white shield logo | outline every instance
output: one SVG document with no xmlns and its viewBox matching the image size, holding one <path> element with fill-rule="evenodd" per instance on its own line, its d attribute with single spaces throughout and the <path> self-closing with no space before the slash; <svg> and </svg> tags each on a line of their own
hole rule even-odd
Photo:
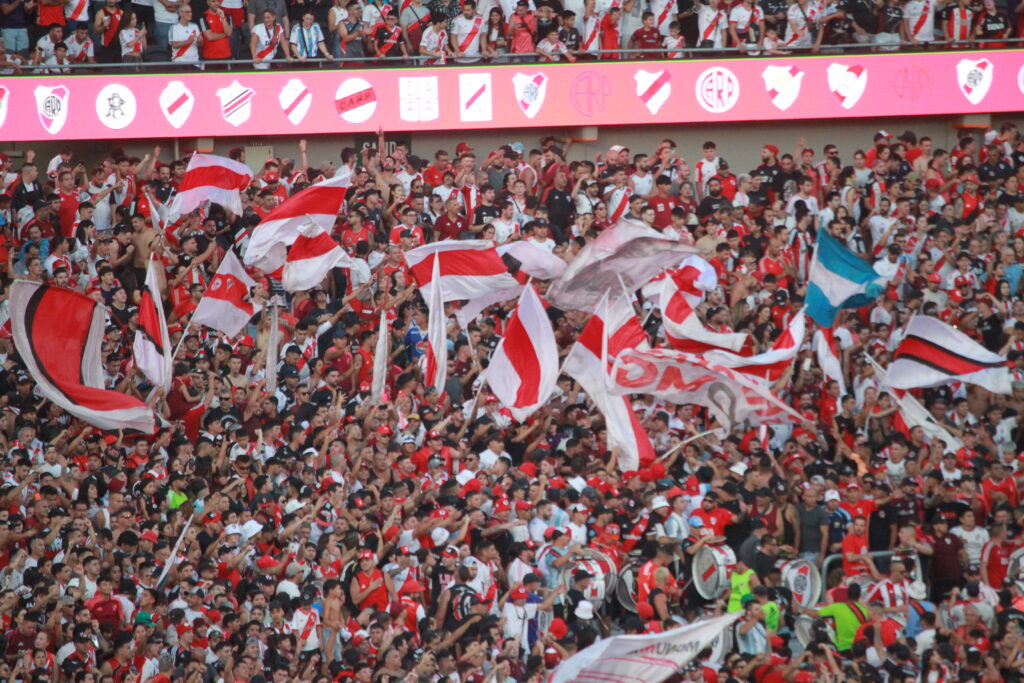
<svg viewBox="0 0 1024 683">
<path fill-rule="evenodd" d="M 0 127 L 2 127 L 6 119 L 9 106 L 10 96 L 10 92 L 6 87 L 0 86 Z"/>
<path fill-rule="evenodd" d="M 850 109 L 855 106 L 865 91 L 867 82 L 867 70 L 859 65 L 848 66 L 843 64 L 833 63 L 827 68 L 827 77 L 829 89 L 838 99 L 843 108 Z"/>
<path fill-rule="evenodd" d="M 121 84 L 110 84 L 101 89 L 96 100 L 96 112 L 99 119 L 106 127 L 117 130 L 125 128 L 132 123 L 136 115 L 137 106 L 136 99 L 131 90 Z"/>
<path fill-rule="evenodd" d="M 794 66 L 789 67 L 777 66 L 767 66 L 762 74 L 766 90 L 774 106 L 784 112 L 795 102 L 799 95 L 804 73 Z"/>
<path fill-rule="evenodd" d="M 220 101 L 222 118 L 230 124 L 237 127 L 247 122 L 251 115 L 254 92 L 251 88 L 244 87 L 236 79 L 229 86 L 219 89 L 216 93 Z"/>
<path fill-rule="evenodd" d="M 957 81 L 960 90 L 971 104 L 977 105 L 986 97 L 993 80 L 994 65 L 989 61 L 984 59 L 979 60 L 963 59 L 956 65 Z"/>
<path fill-rule="evenodd" d="M 69 100 L 69 90 L 64 86 L 48 87 L 39 85 L 34 91 L 40 123 L 49 134 L 58 134 L 63 127 L 67 119 Z"/>
<path fill-rule="evenodd" d="M 538 114 L 545 100 L 548 78 L 544 73 L 528 74 L 516 73 L 512 80 L 517 104 L 527 118 L 532 119 Z"/>
<path fill-rule="evenodd" d="M 181 128 L 187 121 L 193 109 L 195 102 L 195 97 L 183 82 L 179 80 L 172 80 L 165 87 L 159 97 L 159 104 L 168 122 L 176 129 Z"/>
<path fill-rule="evenodd" d="M 283 111 L 288 119 L 294 126 L 302 122 L 309 110 L 312 100 L 312 93 L 301 80 L 294 78 L 288 81 L 277 96 Z"/>
<path fill-rule="evenodd" d="M 695 93 L 698 103 L 707 111 L 713 113 L 723 113 L 734 107 L 740 97 L 740 85 L 739 80 L 731 70 L 723 67 L 712 67 L 701 73 L 695 84 Z"/>
<path fill-rule="evenodd" d="M 668 71 L 650 72 L 640 69 L 633 75 L 636 83 L 636 93 L 651 114 L 657 114 L 662 106 L 667 100 L 671 93 L 670 75 Z"/>
</svg>

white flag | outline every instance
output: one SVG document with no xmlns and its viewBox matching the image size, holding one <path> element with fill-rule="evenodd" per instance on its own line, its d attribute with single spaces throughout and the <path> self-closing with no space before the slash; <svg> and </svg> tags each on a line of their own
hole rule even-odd
<svg viewBox="0 0 1024 683">
<path fill-rule="evenodd" d="M 384 391 L 387 375 L 387 371 L 390 365 L 389 354 L 390 347 L 389 340 L 389 327 L 386 312 L 382 311 L 375 351 L 371 390 L 371 403 L 375 404 L 379 402 Z"/>
<path fill-rule="evenodd" d="M 133 348 L 136 365 L 155 386 L 163 388 L 166 393 L 170 388 L 172 377 L 172 349 L 167 328 L 157 274 L 154 265 L 156 259 L 150 259 L 138 313 L 139 326 L 135 333 Z"/>
</svg>

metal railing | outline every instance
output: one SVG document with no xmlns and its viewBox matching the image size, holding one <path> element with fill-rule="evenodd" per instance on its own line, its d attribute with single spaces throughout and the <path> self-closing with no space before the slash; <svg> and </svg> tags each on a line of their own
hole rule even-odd
<svg viewBox="0 0 1024 683">
<path fill-rule="evenodd" d="M 814 54 L 862 54 L 925 53 L 946 50 L 945 40 L 919 46 L 854 43 L 823 46 L 818 53 L 807 49 L 789 50 L 790 55 L 768 55 L 735 47 L 715 48 L 685 48 L 680 51 L 684 59 L 716 58 L 733 59 L 757 59 L 769 56 L 773 59 L 785 59 L 790 56 L 803 57 Z M 155 61 L 70 64 L 58 66 L 62 73 L 80 73 L 93 74 L 106 72 L 129 73 L 189 73 L 200 69 L 214 71 L 256 71 L 252 59 L 231 59 L 227 60 L 202 60 L 194 62 Z M 275 69 L 320 69 L 417 67 L 435 58 L 416 55 L 407 57 L 365 57 L 318 58 L 302 60 L 281 58 L 260 62 L 271 65 Z M 577 63 L 593 63 L 601 61 L 604 55 L 615 55 L 614 61 L 642 61 L 666 59 L 666 49 L 618 49 L 614 50 L 596 50 L 579 54 Z M 534 53 L 508 53 L 495 60 L 482 60 L 468 64 L 449 59 L 445 65 L 431 64 L 430 67 L 469 67 L 485 65 L 538 63 L 538 55 Z M 3 76 L 37 76 L 56 71 L 55 67 L 43 65 L 21 65 L 21 73 L 7 74 Z M 979 49 L 1019 49 L 1024 43 L 1024 37 L 996 41 L 1007 44 L 1007 48 L 994 48 L 974 46 L 958 51 L 966 53 Z M 545 62 L 545 67 L 556 67 L 573 62 L 561 61 L 556 63 Z"/>
</svg>

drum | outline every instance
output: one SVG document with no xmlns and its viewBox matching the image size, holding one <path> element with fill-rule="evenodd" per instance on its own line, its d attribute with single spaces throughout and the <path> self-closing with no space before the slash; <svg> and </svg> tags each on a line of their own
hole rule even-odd
<svg viewBox="0 0 1024 683">
<path fill-rule="evenodd" d="M 699 550 L 693 559 L 693 582 L 696 589 L 703 598 L 710 600 L 720 597 L 730 586 L 730 576 L 736 564 L 736 556 L 730 547 L 723 545 L 706 546 Z"/>
<path fill-rule="evenodd" d="M 782 582 L 792 593 L 794 598 L 798 604 L 804 607 L 812 607 L 820 600 L 822 584 L 820 573 L 817 567 L 811 562 L 801 559 L 794 559 L 783 563 L 780 568 Z"/>
<path fill-rule="evenodd" d="M 623 565 L 620 569 L 616 589 L 616 596 L 621 606 L 626 610 L 632 613 L 638 613 L 636 600 L 637 596 L 637 576 L 643 561 L 639 558 L 633 557 L 628 557 Z"/>
<path fill-rule="evenodd" d="M 1008 562 L 1007 578 L 1017 581 L 1024 580 L 1024 546 L 1014 551 L 1010 556 Z"/>
<path fill-rule="evenodd" d="M 593 549 L 586 549 L 584 554 L 565 566 L 562 571 L 560 582 L 568 589 L 575 587 L 574 574 L 579 570 L 585 570 L 594 576 L 589 586 L 584 592 L 584 598 L 594 604 L 595 608 L 600 607 L 607 597 L 615 593 L 618 577 L 618 570 L 611 558 L 604 553 Z"/>
<path fill-rule="evenodd" d="M 827 621 L 820 620 L 805 614 L 801 614 L 795 618 L 794 625 L 794 633 L 799 641 L 805 648 L 816 640 L 815 635 L 816 630 L 820 628 L 823 629 L 833 643 L 835 642 L 835 631 L 831 624 Z"/>
</svg>

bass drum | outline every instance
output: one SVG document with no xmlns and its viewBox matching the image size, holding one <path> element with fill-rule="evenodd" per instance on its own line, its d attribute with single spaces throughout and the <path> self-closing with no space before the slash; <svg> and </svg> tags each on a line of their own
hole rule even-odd
<svg viewBox="0 0 1024 683">
<path fill-rule="evenodd" d="M 595 608 L 600 607 L 609 596 L 615 594 L 618 577 L 618 570 L 612 559 L 606 554 L 593 549 L 587 549 L 584 554 L 565 566 L 562 571 L 560 581 L 568 590 L 575 586 L 574 574 L 580 570 L 585 570 L 594 576 L 589 587 L 584 592 L 584 598 L 594 604 Z"/>
<path fill-rule="evenodd" d="M 821 621 L 822 626 L 816 627 L 815 624 L 818 620 L 806 614 L 801 614 L 795 618 L 794 625 L 794 633 L 801 644 L 805 649 L 811 643 L 815 641 L 815 628 L 822 628 L 834 644 L 836 638 L 834 629 L 828 621 Z"/>
<path fill-rule="evenodd" d="M 730 586 L 730 576 L 736 564 L 736 556 L 730 547 L 723 545 L 703 546 L 694 557 L 692 568 L 694 585 L 700 595 L 707 600 L 714 600 L 721 596 Z"/>
<path fill-rule="evenodd" d="M 814 564 L 806 560 L 794 559 L 783 563 L 780 568 L 782 582 L 791 592 L 797 603 L 803 607 L 812 607 L 820 601 L 822 585 L 820 572 Z"/>
<path fill-rule="evenodd" d="M 637 604 L 637 577 L 644 560 L 634 557 L 628 557 L 620 569 L 616 589 L 616 596 L 620 605 L 626 610 L 632 613 L 638 613 Z"/>
</svg>

